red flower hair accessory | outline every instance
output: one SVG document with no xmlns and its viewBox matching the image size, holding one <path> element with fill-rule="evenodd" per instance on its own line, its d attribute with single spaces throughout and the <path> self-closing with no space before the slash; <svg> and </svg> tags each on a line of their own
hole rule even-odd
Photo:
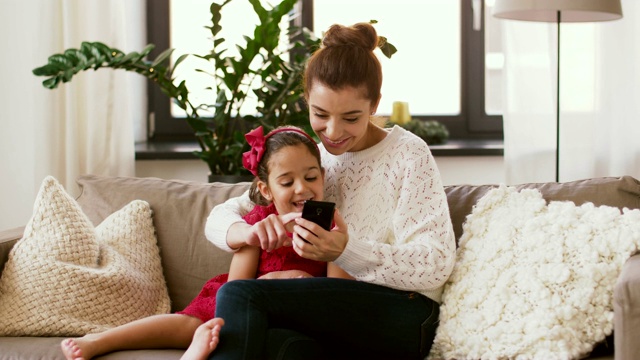
<svg viewBox="0 0 640 360">
<path fill-rule="evenodd" d="M 265 136 L 263 134 L 263 127 L 261 126 L 245 134 L 245 138 L 251 147 L 251 149 L 243 154 L 242 163 L 243 161 L 243 166 L 255 176 L 258 176 L 258 167 L 266 149 L 265 145 L 268 138 L 276 133 L 285 132 L 295 132 L 303 135 L 309 139 L 315 144 L 315 140 L 305 132 L 297 128 L 289 127 L 282 127 L 274 129 Z"/>
<path fill-rule="evenodd" d="M 263 155 L 264 155 L 266 138 L 263 134 L 263 130 L 262 126 L 260 126 L 246 134 L 245 133 L 245 138 L 251 147 L 251 149 L 243 154 L 242 162 L 244 167 L 248 170 L 255 176 L 257 176 L 258 165 Z"/>
</svg>

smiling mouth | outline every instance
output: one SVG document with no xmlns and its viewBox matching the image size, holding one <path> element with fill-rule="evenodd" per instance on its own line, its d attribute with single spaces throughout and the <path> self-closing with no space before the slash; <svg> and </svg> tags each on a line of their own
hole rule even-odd
<svg viewBox="0 0 640 360">
<path fill-rule="evenodd" d="M 309 199 L 297 201 L 293 202 L 294 207 L 301 210 L 304 206 L 304 203 L 306 203 L 306 201 L 313 200 L 313 198 L 309 198 Z"/>
<path fill-rule="evenodd" d="M 326 137 L 324 137 L 324 139 L 329 145 L 336 146 L 340 146 L 347 142 L 349 140 L 347 139 L 346 139 L 338 141 L 333 141 L 329 139 Z"/>
</svg>

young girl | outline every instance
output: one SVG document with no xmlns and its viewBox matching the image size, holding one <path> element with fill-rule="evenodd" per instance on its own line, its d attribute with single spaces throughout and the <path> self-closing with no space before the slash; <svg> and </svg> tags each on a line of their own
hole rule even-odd
<svg viewBox="0 0 640 360">
<path fill-rule="evenodd" d="M 67 359 L 89 359 L 95 356 L 116 350 L 162 348 L 188 348 L 181 359 L 204 359 L 218 344 L 218 333 L 224 321 L 214 317 L 217 290 L 226 282 L 241 279 L 276 279 L 339 276 L 344 275 L 338 268 L 324 262 L 304 259 L 296 254 L 292 247 L 284 247 L 268 252 L 252 246 L 246 246 L 234 253 L 228 274 L 218 275 L 206 283 L 198 296 L 182 311 L 172 314 L 157 315 L 142 319 L 96 334 L 89 334 L 80 338 L 63 340 L 61 344 L 62 351 Z M 261 222 L 286 221 L 278 214 L 300 213 L 306 200 L 319 200 L 323 198 L 324 176 L 318 147 L 311 137 L 296 127 L 280 127 L 263 137 L 263 131 L 260 127 L 245 135 L 252 149 L 243 155 L 243 165 L 256 176 L 249 192 L 252 200 L 257 205 L 242 219 L 253 225 Z"/>
</svg>

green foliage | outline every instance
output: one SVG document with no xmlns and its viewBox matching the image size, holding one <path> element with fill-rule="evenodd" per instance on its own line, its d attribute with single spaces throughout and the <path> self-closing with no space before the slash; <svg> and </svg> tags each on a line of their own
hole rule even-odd
<svg viewBox="0 0 640 360">
<path fill-rule="evenodd" d="M 212 87 L 217 94 L 215 103 L 196 106 L 189 101 L 189 91 L 185 82 L 176 83 L 173 73 L 187 55 L 180 56 L 174 64 L 170 64 L 171 49 L 166 50 L 152 60 L 145 59 L 154 48 L 154 44 L 149 44 L 140 52 L 124 53 L 99 42 L 83 42 L 79 49 L 69 49 L 60 54 L 50 56 L 46 65 L 33 70 L 33 75 L 49 77 L 43 81 L 44 88 L 55 89 L 61 83 L 69 82 L 75 74 L 91 69 L 110 68 L 136 72 L 155 82 L 164 94 L 171 98 L 186 114 L 186 121 L 193 131 L 201 149 L 194 154 L 207 163 L 212 174 L 225 175 L 249 174 L 242 166 L 242 153 L 248 149 L 243 134 L 262 124 L 266 132 L 281 125 L 297 125 L 313 135 L 308 119 L 308 111 L 304 105 L 301 78 L 307 58 L 320 46 L 320 40 L 307 28 L 291 28 L 289 38 L 296 39 L 283 54 L 278 48 L 281 30 L 279 24 L 284 16 L 293 12 L 297 0 L 284 0 L 270 9 L 264 8 L 259 0 L 249 0 L 260 20 L 253 30 L 253 37 L 244 36 L 245 43 L 236 45 L 240 55 L 227 57 L 225 39 L 219 36 L 222 26 L 222 10 L 231 0 L 210 4 L 211 25 L 206 27 L 211 32 L 212 48 L 205 55 L 191 54 L 212 63 L 215 69 L 212 78 Z M 257 97 L 259 104 L 253 115 L 241 115 L 239 110 L 249 94 Z M 381 36 L 380 49 L 389 57 L 397 50 Z M 205 110 L 212 112 L 213 116 L 200 116 Z M 285 54 L 290 54 L 290 61 L 285 60 Z M 259 86 L 251 86 L 257 82 Z"/>
<path fill-rule="evenodd" d="M 435 120 L 424 120 L 413 119 L 402 125 L 402 127 L 418 136 L 430 145 L 436 145 L 445 143 L 449 137 L 448 129 L 441 123 Z"/>
</svg>

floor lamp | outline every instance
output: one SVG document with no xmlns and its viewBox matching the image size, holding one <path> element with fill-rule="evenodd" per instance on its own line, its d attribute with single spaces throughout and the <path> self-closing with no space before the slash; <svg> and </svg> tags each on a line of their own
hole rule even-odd
<svg viewBox="0 0 640 360">
<path fill-rule="evenodd" d="M 557 26 L 557 54 L 556 103 L 556 182 L 559 182 L 560 124 L 560 22 L 587 22 L 608 21 L 622 18 L 622 11 L 620 0 L 496 0 L 493 9 L 493 16 L 504 19 L 540 22 L 555 22 Z"/>
</svg>

